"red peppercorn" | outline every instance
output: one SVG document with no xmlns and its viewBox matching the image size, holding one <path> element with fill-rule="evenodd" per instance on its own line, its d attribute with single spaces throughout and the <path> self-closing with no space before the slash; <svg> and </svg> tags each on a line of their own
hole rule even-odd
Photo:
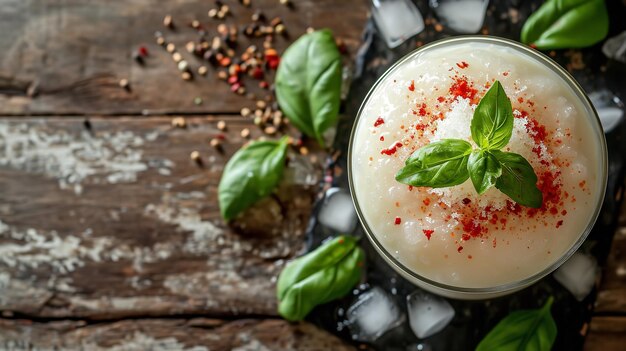
<svg viewBox="0 0 626 351">
<path fill-rule="evenodd" d="M 231 59 L 228 57 L 223 57 L 220 61 L 220 65 L 224 67 L 228 67 L 231 63 Z"/>
<path fill-rule="evenodd" d="M 149 56 L 148 55 L 148 49 L 144 46 L 140 46 L 138 49 L 138 54 L 143 57 Z"/>
<path fill-rule="evenodd" d="M 260 67 L 256 67 L 253 71 L 252 74 L 253 78 L 261 80 L 264 76 L 264 73 L 262 69 Z"/>
<path fill-rule="evenodd" d="M 401 218 L 399 217 L 395 217 L 395 225 L 397 225 L 401 224 Z"/>
<path fill-rule="evenodd" d="M 271 59 L 267 62 L 269 68 L 272 69 L 277 69 L 279 65 L 280 61 L 280 58 L 276 57 Z"/>
</svg>

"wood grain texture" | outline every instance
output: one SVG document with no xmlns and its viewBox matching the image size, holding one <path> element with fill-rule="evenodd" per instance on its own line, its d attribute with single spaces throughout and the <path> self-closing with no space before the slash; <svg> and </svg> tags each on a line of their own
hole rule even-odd
<svg viewBox="0 0 626 351">
<path fill-rule="evenodd" d="M 351 346 L 346 344 L 338 338 L 307 323 L 297 323 L 291 324 L 283 320 L 258 320 L 246 319 L 231 321 L 202 318 L 193 319 L 141 319 L 89 325 L 79 321 L 65 321 L 45 323 L 35 323 L 25 320 L 0 320 L 0 347 L 4 350 L 61 350 L 118 351 L 173 350 L 197 351 L 226 350 L 248 351 L 255 350 L 264 351 L 268 350 L 339 351 L 356 350 Z"/>
<path fill-rule="evenodd" d="M 0 119 L 0 192 L 3 197 L 0 207 L 0 311 L 40 317 L 86 317 L 90 319 L 191 314 L 206 314 L 214 316 L 276 315 L 274 281 L 286 260 L 303 251 L 304 229 L 309 218 L 314 191 L 307 186 L 294 184 L 292 168 L 288 166 L 285 179 L 277 193 L 250 210 L 244 218 L 227 225 L 220 220 L 216 191 L 225 161 L 244 143 L 239 132 L 244 127 L 256 128 L 246 119 L 231 119 L 224 134 L 223 154 L 209 146 L 208 140 L 222 132 L 216 129 L 217 117 L 187 118 L 188 129 L 172 128 L 169 118 L 91 119 L 93 133 L 86 131 L 81 118 L 31 119 Z M 188 156 L 192 150 L 200 151 L 205 167 L 198 167 Z M 319 165 L 313 172 L 322 172 Z"/>
<path fill-rule="evenodd" d="M 626 226 L 620 226 L 614 236 L 610 254 L 607 260 L 606 266 L 603 270 L 601 283 L 595 307 L 595 311 L 601 313 L 621 313 L 626 315 Z"/>
<path fill-rule="evenodd" d="M 215 35 L 218 20 L 208 18 L 207 11 L 215 6 L 213 1 L 190 0 L 166 1 L 156 0 L 116 1 L 66 0 L 2 0 L 0 8 L 0 114 L 125 114 L 187 112 L 220 113 L 238 112 L 248 102 L 246 98 L 230 92 L 227 84 L 218 80 L 213 70 L 205 77 L 198 76 L 191 82 L 183 81 L 170 54 L 155 43 L 154 31 L 162 31 L 167 41 L 175 44 L 194 70 L 203 63 L 184 50 L 185 42 L 197 40 L 198 36 L 188 24 L 196 18 L 207 29 L 209 39 Z M 245 8 L 235 0 L 224 0 L 234 14 L 226 18 L 225 23 L 240 25 L 248 24 L 254 9 L 262 9 L 269 19 L 280 15 L 286 25 L 289 37 L 276 39 L 275 46 L 279 53 L 293 40 L 305 32 L 308 27 L 320 28 L 329 27 L 343 40 L 352 54 L 356 51 L 369 6 L 367 0 L 330 1 L 294 1 L 294 10 L 278 4 L 278 0 L 253 0 L 251 9 Z M 140 45 L 146 45 L 150 53 L 143 67 L 134 62 L 131 54 Z M 167 30 L 162 23 L 166 14 L 172 14 L 177 30 Z M 132 91 L 128 92 L 118 86 L 118 81 L 123 78 L 130 80 Z M 240 34 L 239 46 L 245 49 L 251 42 Z M 193 99 L 198 96 L 204 99 L 204 104 L 195 106 Z M 27 95 L 29 89 L 39 91 L 34 99 Z M 262 38 L 251 41 L 262 48 Z"/>
<path fill-rule="evenodd" d="M 585 342 L 584 349 L 586 351 L 623 351 L 626 345 L 626 317 L 594 317 L 590 325 L 590 330 Z"/>
</svg>

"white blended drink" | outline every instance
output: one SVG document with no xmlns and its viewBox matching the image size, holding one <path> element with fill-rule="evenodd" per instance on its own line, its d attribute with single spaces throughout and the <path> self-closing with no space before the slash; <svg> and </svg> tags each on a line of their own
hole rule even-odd
<svg viewBox="0 0 626 351">
<path fill-rule="evenodd" d="M 350 174 L 351 188 L 359 215 L 375 247 L 394 268 L 417 285 L 448 296 L 464 298 L 480 298 L 500 295 L 521 289 L 552 271 L 579 247 L 594 223 L 603 199 L 607 177 L 606 144 L 597 116 L 583 92 L 568 74 L 544 56 L 519 44 L 491 37 L 463 37 L 443 41 L 416 51 L 399 62 L 379 80 L 362 105 L 350 144 Z M 498 80 L 510 102 L 514 118 L 511 139 L 501 151 L 519 154 L 529 162 L 537 177 L 536 186 L 544 197 L 539 208 L 521 206 L 494 186 L 479 196 L 470 179 L 451 187 L 437 188 L 406 185 L 396 180 L 396 176 L 415 151 L 431 143 L 447 139 L 461 139 L 477 147 L 471 136 L 470 126 L 476 105 Z"/>
</svg>

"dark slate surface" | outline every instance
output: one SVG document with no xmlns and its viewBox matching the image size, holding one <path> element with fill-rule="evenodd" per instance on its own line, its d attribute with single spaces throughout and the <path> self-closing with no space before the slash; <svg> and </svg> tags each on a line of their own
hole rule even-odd
<svg viewBox="0 0 626 351">
<path fill-rule="evenodd" d="M 380 350 L 440 350 L 472 350 L 486 333 L 511 311 L 540 307 L 551 294 L 556 298 L 552 311 L 558 327 L 558 334 L 554 350 L 581 350 L 584 342 L 583 325 L 591 319 L 593 305 L 597 294 L 595 290 L 580 303 L 550 275 L 534 285 L 515 294 L 495 299 L 475 302 L 449 300 L 456 312 L 455 318 L 443 331 L 424 340 L 419 340 L 413 334 L 407 322 L 389 332 L 372 345 L 360 345 Z M 375 25 L 370 21 L 364 31 L 364 41 L 355 66 L 355 75 L 338 130 L 335 147 L 341 153 L 334 159 L 328 159 L 328 173 L 335 175 L 332 185 L 347 189 L 346 154 L 350 132 L 358 109 L 366 93 L 380 75 L 397 60 L 422 44 L 457 34 L 444 28 L 440 33 L 436 31 L 430 19 L 436 18 L 426 1 L 416 1 L 417 6 L 429 24 L 423 32 L 394 50 L 389 50 L 377 33 Z M 593 254 L 601 265 L 606 261 L 617 223 L 623 187 L 625 144 L 622 140 L 626 132 L 624 123 L 607 135 L 610 168 L 607 193 L 601 214 L 593 230 L 581 250 Z M 581 50 L 564 50 L 547 53 L 571 72 L 589 94 L 605 88 L 623 102 L 626 97 L 626 70 L 624 65 L 607 59 L 601 52 L 601 43 L 593 47 Z M 492 1 L 487 12 L 483 33 L 518 40 L 524 19 L 543 2 L 535 1 L 508 0 L 504 1 Z M 364 284 L 359 291 L 378 284 L 390 293 L 395 287 L 395 297 L 402 309 L 406 309 L 405 297 L 417 288 L 397 275 L 375 252 L 368 241 L 364 239 L 362 244 L 368 256 L 368 269 Z M 351 340 L 350 332 L 346 329 L 339 330 L 338 323 L 343 319 L 340 315 L 356 297 L 352 295 L 341 300 L 319 307 L 309 316 L 309 320 L 346 339 Z M 626 21 L 622 18 L 626 11 L 625 4 L 615 0 L 607 0 L 611 18 L 610 37 L 626 30 Z M 327 236 L 335 234 L 319 225 L 313 217 L 309 227 L 309 247 L 314 248 Z M 354 235 L 363 235 L 359 225 Z M 584 67 L 576 63 L 576 59 L 581 57 Z"/>
</svg>

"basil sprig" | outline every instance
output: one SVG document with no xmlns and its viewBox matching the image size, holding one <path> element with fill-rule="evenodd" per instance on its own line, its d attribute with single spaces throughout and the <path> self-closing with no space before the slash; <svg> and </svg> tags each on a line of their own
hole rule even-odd
<svg viewBox="0 0 626 351">
<path fill-rule="evenodd" d="M 470 143 L 464 140 L 450 139 L 447 139 L 429 144 L 419 149 L 410 156 L 405 162 L 406 166 L 399 171 L 396 176 L 396 180 L 403 183 L 418 186 L 429 186 L 435 188 L 447 187 L 461 184 L 467 180 L 469 176 L 467 170 L 468 156 L 472 151 L 472 147 Z"/>
<path fill-rule="evenodd" d="M 512 106 L 506 94 L 499 81 L 495 81 L 493 85 L 487 92 L 480 101 L 474 113 L 471 123 L 471 133 L 473 141 L 482 149 L 495 150 L 500 149 L 507 145 L 512 135 L 514 117 L 512 110 Z"/>
<path fill-rule="evenodd" d="M 494 186 L 519 204 L 530 207 L 539 208 L 542 203 L 542 192 L 536 187 L 537 177 L 531 165 L 520 154 L 499 151 L 508 144 L 512 135 L 514 118 L 511 104 L 499 81 L 495 81 L 479 103 L 473 115 L 470 128 L 473 141 L 480 147 L 473 151 L 471 144 L 464 140 L 446 139 L 431 143 L 417 150 L 405 161 L 405 165 L 396 175 L 396 181 L 413 186 L 438 188 L 458 185 L 470 178 L 478 194 L 482 194 L 490 188 Z"/>
<path fill-rule="evenodd" d="M 581 48 L 593 45 L 604 39 L 608 33 L 609 27 L 609 17 L 604 0 L 547 0 L 538 10 L 532 14 L 524 24 L 521 34 L 521 41 L 527 44 L 531 44 L 542 50 L 546 50 L 570 48 Z"/>
<path fill-rule="evenodd" d="M 349 236 L 340 236 L 325 243 L 315 250 L 289 263 L 281 273 L 277 283 L 277 297 L 279 301 L 278 311 L 281 316 L 290 321 L 302 320 L 316 306 L 344 296 L 359 282 L 364 258 L 363 250 L 359 246 L 356 238 Z"/>
<path fill-rule="evenodd" d="M 284 137 L 278 141 L 260 141 L 254 142 L 236 152 L 226 165 L 218 187 L 218 196 L 221 215 L 226 220 L 232 219 L 259 200 L 269 195 L 277 186 L 282 176 L 288 144 L 288 138 Z"/>
<path fill-rule="evenodd" d="M 541 206 L 543 195 L 536 185 L 537 177 L 528 161 L 518 154 L 496 150 L 491 151 L 502 167 L 502 175 L 497 179 L 495 187 L 507 195 L 516 202 L 522 204 L 531 204 L 526 206 L 537 208 Z"/>
<path fill-rule="evenodd" d="M 330 30 L 325 29 L 304 35 L 294 42 L 283 54 L 276 76 L 276 96 L 280 107 L 287 117 L 300 131 L 317 140 L 320 145 L 324 146 L 327 132 L 336 126 L 340 103 L 342 72 L 341 56 Z"/>
<path fill-rule="evenodd" d="M 506 351 L 515 351 L 519 350 L 534 351 L 549 351 L 554 343 L 557 332 L 557 328 L 550 312 L 550 309 L 553 302 L 553 297 L 550 297 L 542 308 L 534 310 L 517 311 L 510 314 L 496 325 L 477 346 L 476 351 L 489 351 L 493 350 Z"/>
</svg>

